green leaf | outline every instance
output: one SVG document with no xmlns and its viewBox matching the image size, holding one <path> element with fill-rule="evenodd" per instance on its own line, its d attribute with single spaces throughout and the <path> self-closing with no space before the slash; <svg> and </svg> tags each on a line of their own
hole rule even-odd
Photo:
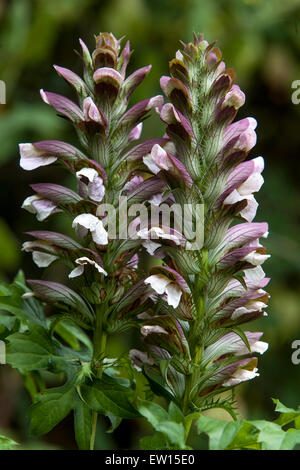
<svg viewBox="0 0 300 470">
<path fill-rule="evenodd" d="M 250 422 L 246 421 L 242 421 L 241 426 L 230 445 L 227 448 L 227 450 L 236 449 L 252 449 L 261 450 L 261 444 L 257 442 L 258 436 L 258 431 L 256 427 Z"/>
<path fill-rule="evenodd" d="M 277 399 L 272 399 L 273 403 L 276 404 L 275 411 L 276 411 L 282 414 L 274 421 L 278 424 L 278 425 L 283 426 L 290 423 L 300 417 L 300 409 L 296 410 L 291 408 L 288 408 L 284 405 Z"/>
<path fill-rule="evenodd" d="M 47 331 L 40 327 L 31 327 L 31 331 L 22 333 L 15 333 L 12 335 L 8 336 L 7 340 L 9 343 L 7 347 L 7 362 L 13 367 L 30 371 L 30 370 L 45 369 L 49 368 L 52 358 L 55 354 L 55 350 L 54 343 Z"/>
<path fill-rule="evenodd" d="M 111 414 L 107 414 L 106 416 L 108 417 L 111 423 L 111 427 L 105 432 L 109 433 L 109 434 L 114 432 L 118 427 L 121 423 L 122 422 L 122 418 L 119 417 Z"/>
<path fill-rule="evenodd" d="M 183 414 L 179 407 L 173 402 L 171 402 L 168 409 L 169 419 L 177 423 L 184 423 L 185 419 Z"/>
<path fill-rule="evenodd" d="M 178 446 L 179 449 L 184 449 L 185 447 L 185 429 L 182 423 L 178 423 L 170 421 L 165 421 L 160 423 L 156 426 L 157 431 L 161 432 L 166 435 L 169 440 L 173 445 Z"/>
<path fill-rule="evenodd" d="M 277 424 L 272 422 L 264 421 L 253 421 L 252 424 L 260 431 L 258 436 L 258 440 L 262 445 L 262 450 L 289 450 L 293 449 L 296 444 L 300 444 L 300 430 L 291 429 L 286 432 Z"/>
<path fill-rule="evenodd" d="M 74 424 L 75 436 L 77 444 L 80 450 L 88 450 L 90 446 L 91 433 L 92 425 L 92 412 L 84 402 L 78 397 L 74 408 Z"/>
<path fill-rule="evenodd" d="M 97 379 L 91 385 L 82 385 L 80 388 L 81 396 L 90 408 L 102 414 L 112 414 L 118 417 L 125 418 L 137 418 L 139 415 L 129 400 L 130 391 L 125 387 L 119 385 L 117 381 Z"/>
<path fill-rule="evenodd" d="M 212 450 L 223 450 L 227 448 L 231 443 L 238 432 L 242 424 L 241 422 L 230 422 L 222 421 L 217 419 L 202 415 L 198 420 L 197 424 L 199 433 L 205 432 L 209 437 L 209 448 Z"/>
<path fill-rule="evenodd" d="M 29 321 L 41 326 L 46 327 L 46 320 L 42 304 L 36 298 L 22 299 L 23 294 L 30 291 L 26 285 L 23 272 L 20 270 L 13 283 L 9 286 L 2 285 L 0 289 L 0 309 L 8 312 L 14 315 L 22 321 Z"/>
<path fill-rule="evenodd" d="M 0 436 L 0 450 L 13 450 L 14 447 L 18 445 L 18 443 L 17 443 L 11 439 L 5 436 L 1 435 Z"/>
<path fill-rule="evenodd" d="M 163 450 L 168 448 L 167 438 L 166 437 L 163 433 L 156 432 L 151 436 L 144 436 L 144 437 L 140 439 L 140 449 L 143 450 Z"/>
<path fill-rule="evenodd" d="M 170 443 L 181 449 L 185 449 L 185 428 L 183 424 L 184 418 L 178 407 L 173 403 L 170 404 L 169 409 L 169 414 L 166 410 L 156 403 L 139 399 L 138 402 L 138 409 L 141 415 L 145 417 L 152 425 L 157 432 L 164 434 Z"/>
<path fill-rule="evenodd" d="M 55 426 L 67 416 L 74 406 L 74 401 L 76 398 L 74 395 L 75 391 L 73 387 L 71 388 L 64 386 L 50 389 L 40 397 L 40 401 L 32 406 L 29 412 L 31 419 L 31 424 L 30 429 L 32 435 L 42 435 L 47 433 Z"/>
<path fill-rule="evenodd" d="M 166 410 L 156 403 L 140 399 L 138 399 L 138 406 L 137 406 L 139 413 L 147 419 L 153 427 L 156 430 L 161 421 L 168 421 L 169 417 L 169 416 Z"/>
<path fill-rule="evenodd" d="M 71 367 L 80 359 L 85 360 L 89 360 L 89 356 L 83 351 L 75 351 L 61 345 L 55 338 L 51 338 L 50 333 L 41 327 L 32 324 L 30 331 L 26 331 L 22 333 L 15 333 L 5 338 L 8 342 L 6 360 L 12 367 L 28 371 L 43 369 L 57 372 L 66 371 Z"/>
</svg>

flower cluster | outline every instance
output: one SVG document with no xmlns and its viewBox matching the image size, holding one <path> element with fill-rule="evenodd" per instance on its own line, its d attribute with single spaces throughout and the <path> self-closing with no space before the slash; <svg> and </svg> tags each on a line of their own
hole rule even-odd
<svg viewBox="0 0 300 470">
<path fill-rule="evenodd" d="M 69 278 L 74 282 L 77 278 L 76 291 L 56 282 L 37 280 L 27 281 L 35 294 L 47 302 L 58 304 L 64 312 L 60 318 L 68 317 L 96 333 L 94 357 L 95 361 L 104 352 L 99 350 L 99 336 L 122 330 L 128 327 L 135 314 L 140 312 L 142 303 L 147 301 L 144 285 L 138 282 L 137 271 L 137 254 L 142 242 L 142 238 L 130 239 L 111 238 L 108 231 L 109 217 L 105 208 L 109 206 L 115 208 L 114 217 L 118 226 L 120 213 L 119 196 L 126 193 L 129 205 L 135 202 L 146 202 L 158 193 L 162 187 L 161 179 L 154 177 L 145 181 L 141 173 L 142 159 L 157 142 L 163 145 L 169 139 L 156 139 L 135 143 L 141 137 L 143 122 L 153 108 L 163 106 L 163 96 L 157 96 L 141 101 L 129 108 L 129 101 L 133 92 L 149 73 L 151 66 L 143 67 L 126 77 L 126 70 L 131 54 L 129 42 L 121 49 L 121 42 L 109 33 L 101 33 L 96 39 L 96 47 L 92 54 L 81 40 L 83 71 L 83 78 L 63 67 L 54 66 L 55 70 L 75 91 L 78 102 L 52 92 L 41 90 L 41 96 L 44 102 L 52 107 L 63 117 L 72 123 L 80 143 L 80 149 L 64 142 L 54 140 L 20 144 L 21 166 L 24 170 L 31 170 L 54 163 L 60 165 L 72 174 L 77 184 L 77 191 L 52 183 L 40 183 L 31 186 L 35 194 L 26 198 L 22 207 L 35 215 L 40 222 L 59 212 L 69 218 L 75 238 L 59 233 L 41 230 L 28 233 L 35 240 L 25 242 L 22 249 L 31 253 L 37 266 L 44 268 L 58 261 L 64 262 L 69 268 Z M 135 221 L 133 216 L 128 222 Z"/>
<path fill-rule="evenodd" d="M 243 331 L 239 326 L 264 315 L 269 295 L 264 289 L 268 282 L 261 265 L 269 257 L 259 239 L 268 236 L 268 224 L 253 222 L 258 207 L 254 195 L 263 183 L 262 173 L 264 162 L 262 157 L 244 161 L 256 142 L 256 119 L 248 118 L 233 122 L 239 108 L 244 104 L 245 95 L 235 83 L 234 71 L 226 67 L 218 48 L 195 35 L 192 43 L 185 44 L 170 63 L 170 76 L 161 77 L 161 87 L 169 102 L 157 108 L 161 118 L 166 125 L 166 133 L 171 142 L 167 149 L 157 143 L 143 159 L 146 169 L 163 181 L 170 201 L 180 205 L 203 206 L 202 228 L 204 233 L 203 247 L 192 251 L 189 233 L 174 233 L 170 227 L 155 227 L 155 235 L 159 228 L 166 235 L 155 241 L 149 229 L 152 253 L 162 260 L 162 265 L 154 267 L 144 283 L 152 289 L 152 308 L 143 313 L 142 340 L 146 353 L 133 350 L 131 354 L 132 361 L 140 368 L 142 363 L 144 373 L 161 394 L 180 403 L 185 414 L 195 408 L 203 409 L 214 400 L 214 396 L 258 375 L 256 353 L 262 354 L 269 346 L 260 340 L 262 333 Z M 199 230 L 199 214 L 192 210 L 191 219 L 195 231 Z M 171 233 L 173 244 L 169 243 Z"/>
</svg>

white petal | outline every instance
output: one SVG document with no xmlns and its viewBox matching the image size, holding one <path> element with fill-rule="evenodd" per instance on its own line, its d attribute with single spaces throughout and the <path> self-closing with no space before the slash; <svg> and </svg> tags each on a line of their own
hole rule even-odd
<svg viewBox="0 0 300 470">
<path fill-rule="evenodd" d="M 248 222 L 252 222 L 256 214 L 258 206 L 258 204 L 253 195 L 252 194 L 248 196 L 242 196 L 241 199 L 247 199 L 247 206 L 243 209 L 240 211 L 240 215 Z"/>
<path fill-rule="evenodd" d="M 140 138 L 142 132 L 143 124 L 144 123 L 140 123 L 134 127 L 131 131 L 129 135 L 128 141 L 132 141 L 137 140 Z"/>
<path fill-rule="evenodd" d="M 88 196 L 93 200 L 99 202 L 101 202 L 105 194 L 105 186 L 103 185 L 103 181 L 101 177 L 97 176 L 93 181 L 89 183 L 88 188 Z"/>
<path fill-rule="evenodd" d="M 271 255 L 263 255 L 254 251 L 242 258 L 243 261 L 246 261 L 255 266 L 259 266 L 265 262 Z"/>
<path fill-rule="evenodd" d="M 73 221 L 72 226 L 76 230 L 79 237 L 81 238 L 87 235 L 88 231 L 96 230 L 95 229 L 96 227 L 99 222 L 98 218 L 91 214 L 80 214 L 80 215 L 76 217 Z"/>
<path fill-rule="evenodd" d="M 250 380 L 258 376 L 257 370 L 256 368 L 251 371 L 244 369 L 238 369 L 232 376 L 232 377 L 222 383 L 223 386 L 233 386 L 245 381 Z"/>
<path fill-rule="evenodd" d="M 269 345 L 268 343 L 262 341 L 258 341 L 254 343 L 251 348 L 251 351 L 254 352 L 261 354 L 262 354 L 268 349 Z"/>
<path fill-rule="evenodd" d="M 154 256 L 156 250 L 162 246 L 162 245 L 151 240 L 146 240 L 142 242 L 142 245 L 150 255 Z"/>
<path fill-rule="evenodd" d="M 83 177 L 87 178 L 89 182 L 91 182 L 98 176 L 98 172 L 95 169 L 86 167 L 76 172 L 76 176 L 78 180 L 79 179 L 82 177 Z"/>
<path fill-rule="evenodd" d="M 91 230 L 91 233 L 93 240 L 96 244 L 103 245 L 107 245 L 108 243 L 108 233 L 105 229 L 103 225 L 102 221 L 99 220 L 94 230 Z"/>
<path fill-rule="evenodd" d="M 37 251 L 33 251 L 32 256 L 33 260 L 38 267 L 42 268 L 47 267 L 55 261 L 58 257 L 50 254 Z"/>
<path fill-rule="evenodd" d="M 151 197 L 148 202 L 153 205 L 155 206 L 159 206 L 161 204 L 162 200 L 162 194 L 160 193 L 158 194 L 156 194 Z"/>
<path fill-rule="evenodd" d="M 40 89 L 40 95 L 42 99 L 45 103 L 49 105 L 50 104 L 47 98 L 47 96 L 43 89 Z"/>
<path fill-rule="evenodd" d="M 238 318 L 243 315 L 253 312 L 257 311 L 261 311 L 262 309 L 268 307 L 266 306 L 268 305 L 263 302 L 259 301 L 249 301 L 245 306 L 235 309 L 231 317 L 233 320 Z"/>
<path fill-rule="evenodd" d="M 141 371 L 142 369 L 142 365 L 144 364 L 153 365 L 153 361 L 149 358 L 148 354 L 139 350 L 135 349 L 131 349 L 129 353 L 129 357 L 133 364 L 133 366 L 136 370 Z"/>
<path fill-rule="evenodd" d="M 148 167 L 151 172 L 156 175 L 157 174 L 161 171 L 161 167 L 160 169 L 154 162 L 151 156 L 151 154 L 149 154 L 145 156 L 144 155 L 143 160 L 144 164 Z"/>
<path fill-rule="evenodd" d="M 246 181 L 241 184 L 238 188 L 238 192 L 242 195 L 248 195 L 253 193 L 259 191 L 264 182 L 264 179 L 260 173 L 253 173 L 248 177 Z"/>
<path fill-rule="evenodd" d="M 55 212 L 62 212 L 57 208 L 56 204 L 51 201 L 46 199 L 41 198 L 34 201 L 33 201 L 32 205 L 35 210 L 36 214 L 36 217 L 38 221 L 43 221 L 49 216 Z"/>
<path fill-rule="evenodd" d="M 158 275 L 152 275 L 144 280 L 145 284 L 150 284 L 150 285 L 154 291 L 161 295 L 165 293 L 166 287 L 166 286 L 172 282 L 170 279 L 165 276 L 161 274 L 156 274 Z"/>
<path fill-rule="evenodd" d="M 39 199 L 41 199 L 41 197 L 36 195 L 34 195 L 26 198 L 23 202 L 21 208 L 22 208 L 33 214 L 37 213 L 36 212 L 36 211 L 32 204 L 35 201 Z"/>
<path fill-rule="evenodd" d="M 265 165 L 264 162 L 264 158 L 261 156 L 259 156 L 252 160 L 253 161 L 255 165 L 254 168 L 255 172 L 260 173 L 264 170 Z"/>
<path fill-rule="evenodd" d="M 257 266 L 256 268 L 248 269 L 244 271 L 245 273 L 245 277 L 249 280 L 255 283 L 261 281 L 265 276 L 265 274 L 261 266 Z"/>
<path fill-rule="evenodd" d="M 167 303 L 175 308 L 177 308 L 180 302 L 180 297 L 181 299 L 182 292 L 178 285 L 174 283 L 170 283 L 166 288 L 165 290 L 167 295 Z"/>
<path fill-rule="evenodd" d="M 239 193 L 237 190 L 234 190 L 226 197 L 223 203 L 225 205 L 231 205 L 244 199 Z"/>
<path fill-rule="evenodd" d="M 83 274 L 84 270 L 84 266 L 79 266 L 75 268 L 69 273 L 68 277 L 71 278 L 77 277 Z"/>
<path fill-rule="evenodd" d="M 157 325 L 146 325 L 141 328 L 141 332 L 143 336 L 147 336 L 147 335 L 155 333 L 158 334 L 168 334 L 166 330 L 165 330 L 161 327 Z"/>
<path fill-rule="evenodd" d="M 57 160 L 57 157 L 52 156 L 44 157 L 42 152 L 37 149 L 30 143 L 19 144 L 20 154 L 21 155 L 20 162 L 20 166 L 25 170 L 29 171 L 37 168 L 43 166 L 53 163 Z"/>
<path fill-rule="evenodd" d="M 107 275 L 107 272 L 98 264 L 93 260 L 92 260 L 87 257 L 83 257 L 76 259 L 75 262 L 80 265 L 85 265 L 89 264 L 94 266 L 98 271 L 98 272 L 102 274 Z"/>
</svg>

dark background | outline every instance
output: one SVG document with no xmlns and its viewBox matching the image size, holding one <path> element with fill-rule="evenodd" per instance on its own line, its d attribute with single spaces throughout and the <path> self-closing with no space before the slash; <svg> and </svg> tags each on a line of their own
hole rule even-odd
<svg viewBox="0 0 300 470">
<path fill-rule="evenodd" d="M 179 47 L 179 40 L 191 41 L 193 31 L 203 32 L 209 42 L 217 40 L 227 64 L 237 71 L 237 82 L 246 93 L 247 99 L 237 118 L 252 116 L 258 120 L 258 142 L 249 157 L 264 156 L 266 164 L 264 173 L 265 183 L 257 198 L 260 204 L 256 220 L 270 222 L 270 237 L 265 243 L 272 258 L 265 264 L 265 271 L 273 278 L 268 290 L 271 294 L 269 316 L 251 326 L 252 331 L 264 330 L 264 340 L 270 343 L 269 351 L 259 360 L 260 377 L 238 389 L 238 400 L 241 417 L 266 419 L 273 417 L 271 397 L 277 397 L 289 407 L 299 406 L 300 366 L 291 364 L 292 341 L 300 339 L 299 284 L 300 273 L 299 180 L 300 106 L 292 103 L 292 82 L 300 79 L 300 0 L 73 0 L 0 0 L 0 79 L 5 81 L 7 88 L 7 104 L 0 107 L 0 280 L 10 281 L 21 266 L 28 277 L 40 277 L 41 273 L 33 265 L 30 255 L 23 255 L 20 250 L 24 232 L 39 227 L 34 218 L 20 208 L 22 201 L 31 193 L 28 183 L 54 181 L 69 184 L 65 174 L 49 167 L 33 172 L 25 172 L 19 168 L 18 143 L 49 139 L 57 139 L 77 143 L 71 127 L 39 98 L 39 88 L 64 94 L 72 99 L 72 93 L 63 80 L 59 79 L 51 64 L 56 64 L 70 68 L 79 74 L 81 69 L 80 60 L 72 50 L 79 50 L 78 37 L 82 38 L 92 50 L 94 43 L 93 35 L 105 31 L 113 32 L 116 37 L 127 36 L 135 52 L 128 72 L 151 62 L 153 67 L 151 73 L 133 97 L 134 101 L 160 93 L 159 76 L 168 73 L 168 63 Z M 29 400 L 18 374 L 7 366 L 0 366 L 0 431 L 13 437 L 26 448 L 75 448 L 71 416 L 47 436 L 39 440 L 28 437 L 28 420 L 25 415 Z M 104 432 L 105 426 L 102 421 L 98 428 L 97 448 L 136 448 L 138 437 L 147 433 L 146 425 L 134 422 L 122 424 L 114 437 Z M 153 115 L 144 127 L 144 138 L 164 133 L 158 117 Z M 46 223 L 45 227 L 63 231 L 69 229 L 64 219 L 58 216 Z M 110 345 L 112 357 L 128 349 L 129 337 Z M 64 275 L 60 272 L 55 272 L 56 279 Z M 215 412 L 215 416 L 226 417 Z"/>
</svg>

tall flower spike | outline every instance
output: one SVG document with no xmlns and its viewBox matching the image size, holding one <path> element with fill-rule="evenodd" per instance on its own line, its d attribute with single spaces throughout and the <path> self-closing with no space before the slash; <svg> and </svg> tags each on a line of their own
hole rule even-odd
<svg viewBox="0 0 300 470">
<path fill-rule="evenodd" d="M 69 277 L 76 287 L 76 291 L 56 282 L 32 280 L 28 282 L 35 295 L 50 303 L 63 307 L 64 312 L 82 327 L 94 331 L 94 347 L 91 368 L 95 376 L 101 376 L 105 351 L 105 339 L 107 335 L 126 329 L 132 325 L 133 317 L 143 309 L 142 302 L 148 302 L 147 290 L 143 284 L 137 282 L 137 253 L 143 241 L 137 237 L 133 240 L 119 238 L 109 231 L 111 218 L 117 214 L 115 223 L 119 228 L 122 210 L 118 208 L 120 194 L 128 194 L 129 206 L 135 202 L 145 203 L 159 192 L 163 185 L 160 179 L 152 177 L 150 182 L 144 182 L 141 160 L 156 143 L 165 144 L 169 139 L 156 139 L 132 144 L 141 137 L 142 122 L 153 108 L 163 105 L 163 96 L 157 96 L 138 103 L 128 109 L 129 98 L 150 71 L 151 66 L 144 67 L 126 77 L 126 70 L 131 53 L 128 41 L 121 51 L 121 42 L 109 33 L 102 33 L 96 37 L 96 47 L 91 55 L 85 44 L 80 40 L 84 70 L 82 78 L 66 68 L 55 66 L 55 70 L 75 91 L 77 103 L 66 97 L 51 92 L 40 90 L 43 101 L 72 123 L 79 138 L 80 150 L 67 143 L 54 140 L 20 144 L 21 166 L 25 171 L 56 163 L 70 171 L 78 185 L 77 193 L 58 184 L 46 183 L 32 185 L 35 194 L 26 198 L 22 207 L 37 216 L 39 222 L 60 211 L 71 219 L 70 223 L 79 241 L 59 233 L 42 230 L 28 233 L 35 239 L 23 245 L 24 252 L 32 252 L 33 259 L 39 267 L 44 268 L 55 262 L 64 262 L 69 268 Z M 109 209 L 116 210 L 111 216 Z M 134 220 L 129 218 L 128 224 Z"/>
<path fill-rule="evenodd" d="M 152 289 L 155 316 L 148 316 L 142 328 L 142 336 L 149 332 L 143 342 L 150 357 L 144 363 L 143 373 L 161 386 L 162 393 L 180 403 L 185 414 L 196 408 L 201 410 L 213 405 L 214 396 L 258 375 L 254 353 L 263 353 L 267 348 L 267 344 L 259 340 L 261 333 L 243 332 L 238 326 L 263 315 L 269 296 L 263 289 L 268 282 L 260 265 L 269 257 L 258 240 L 268 234 L 268 224 L 252 222 L 258 207 L 253 195 L 264 183 L 261 175 L 264 165 L 262 157 L 244 161 L 256 141 L 256 119 L 248 118 L 232 123 L 240 107 L 244 104 L 245 95 L 235 83 L 235 71 L 226 68 L 221 52 L 218 48 L 195 35 L 193 43 L 185 44 L 170 63 L 170 77 L 161 77 L 161 88 L 170 101 L 159 109 L 161 119 L 167 126 L 166 131 L 173 144 L 173 150 L 164 150 L 157 144 L 144 159 L 145 167 L 165 182 L 165 187 L 185 215 L 184 205 L 203 205 L 204 246 L 195 246 L 187 233 L 183 232 L 185 242 L 163 247 L 164 260 L 158 274 L 149 276 L 144 282 Z M 197 216 L 192 209 L 192 225 L 195 231 L 199 226 Z M 160 247 L 154 254 L 162 252 Z"/>
</svg>

